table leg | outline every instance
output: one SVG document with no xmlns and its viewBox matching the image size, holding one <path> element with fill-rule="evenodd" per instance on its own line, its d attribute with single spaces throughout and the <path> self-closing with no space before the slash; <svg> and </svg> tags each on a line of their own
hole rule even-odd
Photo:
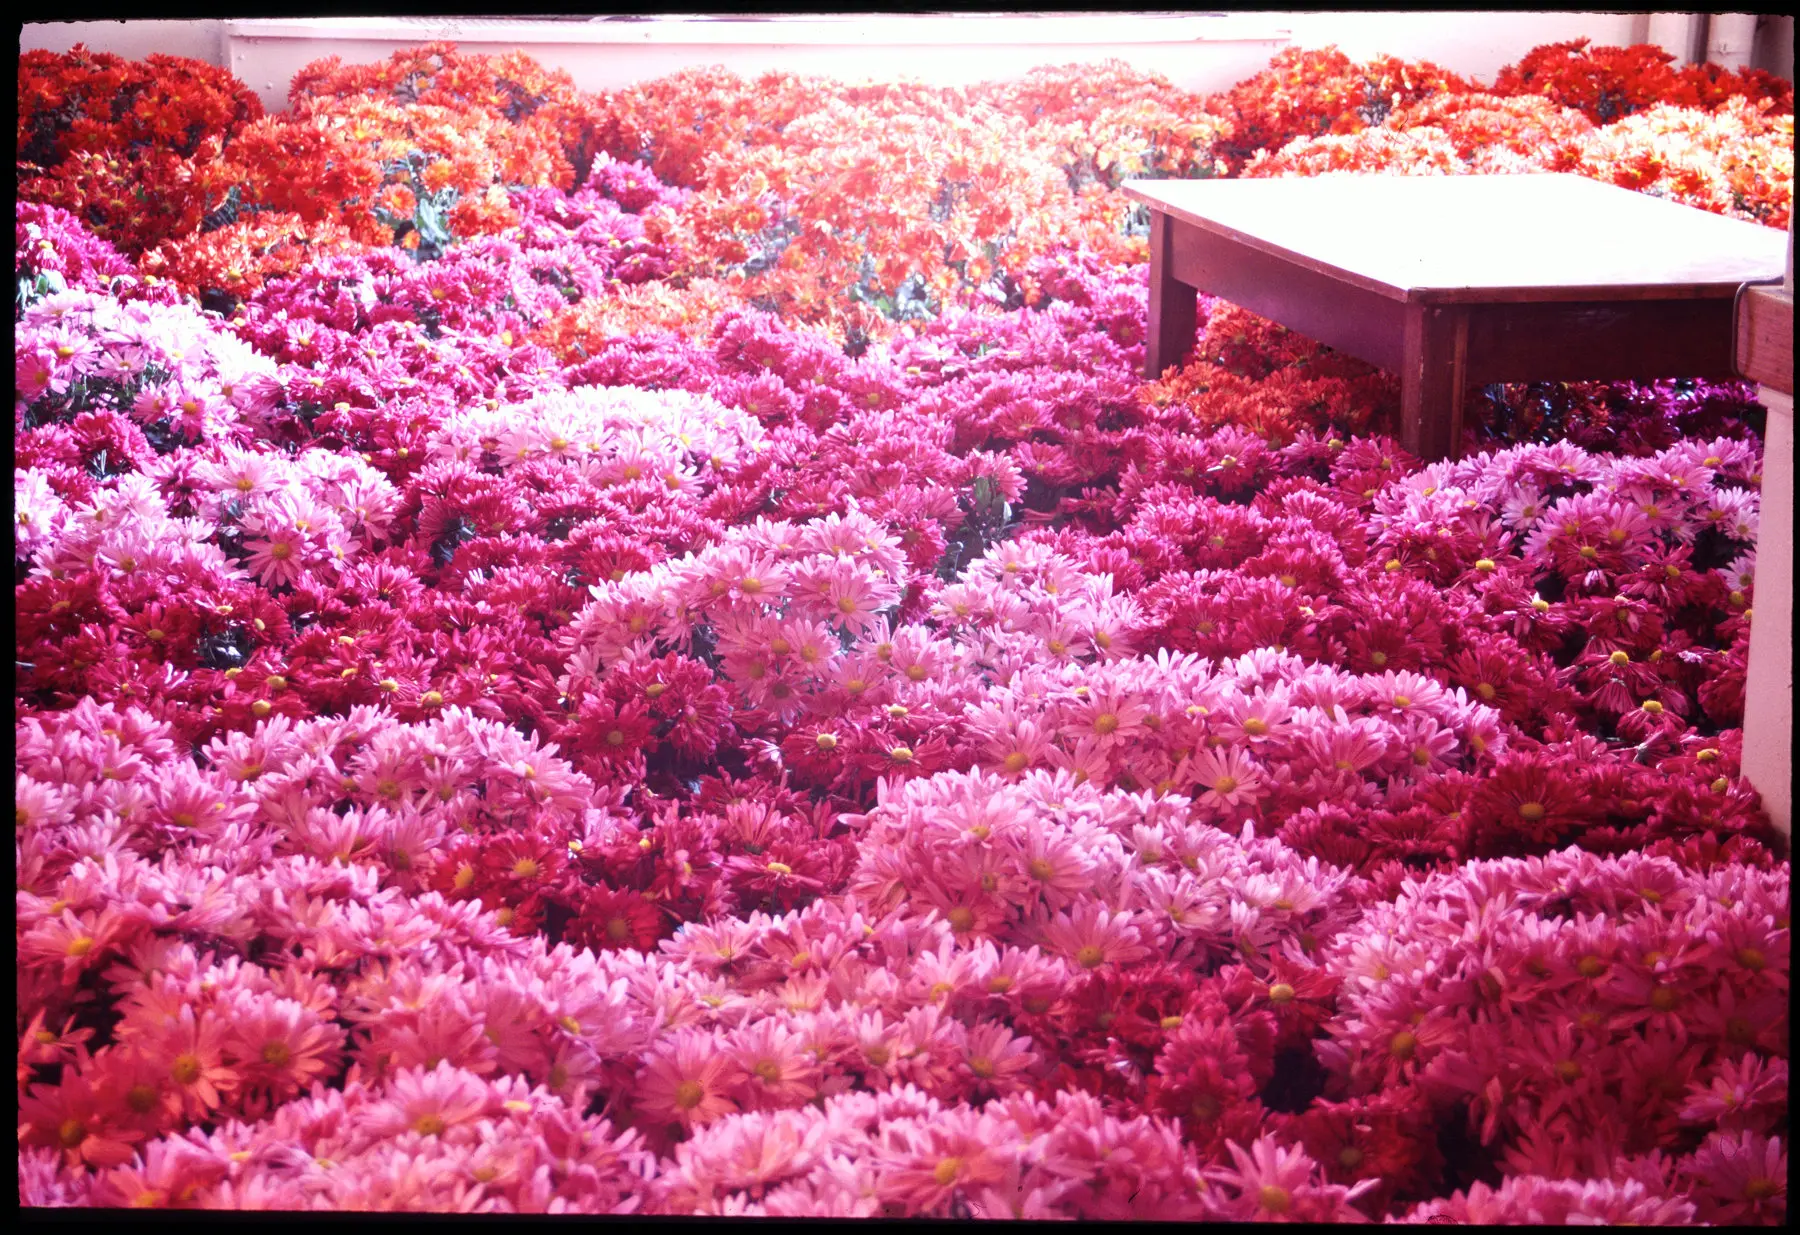
<svg viewBox="0 0 1800 1235">
<path fill-rule="evenodd" d="M 1403 361 L 1401 369 L 1401 445 L 1427 462 L 1456 457 L 1460 447 L 1463 428 L 1468 330 L 1468 316 L 1460 306 L 1408 305 L 1404 322 Z"/>
<path fill-rule="evenodd" d="M 1793 606 L 1794 417 L 1792 396 L 1764 386 L 1759 388 L 1759 400 L 1768 411 L 1762 469 L 1760 520 L 1743 728 L 1741 774 L 1761 793 L 1763 807 L 1788 844 L 1792 833 L 1793 654 L 1791 637 Z"/>
<path fill-rule="evenodd" d="M 1179 281 L 1173 275 L 1174 244 L 1177 221 L 1165 213 L 1153 211 L 1151 217 L 1150 250 L 1150 282 L 1144 375 L 1149 380 L 1158 380 L 1168 367 L 1181 365 L 1186 354 L 1194 345 L 1197 325 L 1197 293 L 1195 288 Z"/>
</svg>

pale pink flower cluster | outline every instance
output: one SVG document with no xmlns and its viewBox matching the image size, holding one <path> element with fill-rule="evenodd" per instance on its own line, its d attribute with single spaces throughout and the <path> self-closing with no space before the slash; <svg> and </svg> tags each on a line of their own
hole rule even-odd
<svg viewBox="0 0 1800 1235">
<path fill-rule="evenodd" d="M 27 544 L 25 513 L 31 512 L 32 573 L 60 579 L 92 570 L 150 578 L 236 578 L 242 574 L 216 543 L 217 524 L 202 517 L 174 517 L 154 478 L 144 473 L 130 473 L 95 491 L 91 500 L 76 507 L 58 500 L 32 471 L 15 470 L 15 493 L 21 517 L 14 523 L 21 553 Z"/>
<path fill-rule="evenodd" d="M 665 1210 L 730 1216 L 859 1217 L 923 1214 L 988 1218 L 1194 1219 L 1205 1216 L 1204 1183 L 1176 1129 L 1161 1120 L 1110 1117 L 1092 1096 L 1063 1091 L 1051 1102 L 1018 1094 L 979 1108 L 948 1105 L 910 1085 L 878 1092 L 843 1093 L 808 1108 L 742 1115 L 704 1129 L 678 1147 L 674 1162 L 655 1184 Z"/>
<path fill-rule="evenodd" d="M 66 395 L 73 384 L 98 380 L 110 384 L 96 402 L 146 425 L 168 420 L 190 442 L 235 436 L 274 407 L 281 393 L 277 363 L 234 335 L 219 329 L 197 306 L 118 300 L 100 293 L 72 289 L 38 299 L 23 309 L 15 321 L 15 405 L 19 411 L 45 395 Z"/>
<path fill-rule="evenodd" d="M 1564 443 L 1510 447 L 1461 460 L 1434 463 L 1377 493 L 1370 525 L 1377 531 L 1376 552 L 1393 545 L 1398 534 L 1472 537 L 1481 557 L 1498 561 L 1520 548 L 1528 565 L 1556 566 L 1559 547 L 1570 565 L 1580 564 L 1595 580 L 1642 566 L 1664 533 L 1687 545 L 1711 526 L 1735 540 L 1754 542 L 1758 524 L 1761 454 L 1752 442 L 1723 438 L 1711 441 L 1686 441 L 1647 457 L 1601 455 Z M 1588 492 L 1556 497 L 1558 486 L 1591 486 Z"/>
<path fill-rule="evenodd" d="M 899 635 L 882 615 L 899 603 L 907 567 L 897 539 L 876 521 L 853 510 L 803 524 L 762 519 L 730 529 L 718 542 L 700 551 L 590 589 L 595 598 L 560 636 L 569 652 L 568 681 L 592 678 L 628 656 L 654 655 L 657 643 L 692 649 L 697 631 L 704 630 L 716 650 L 724 676 L 747 706 L 766 708 L 787 720 L 799 714 L 807 697 L 827 692 L 855 697 L 881 677 L 899 646 Z M 924 631 L 914 631 L 915 642 L 937 643 Z"/>
<path fill-rule="evenodd" d="M 706 471 L 734 470 L 754 454 L 770 447 L 761 423 L 743 411 L 726 407 L 709 396 L 681 390 L 651 391 L 628 387 L 587 387 L 547 391 L 523 403 L 466 408 L 448 414 L 430 428 L 428 454 L 435 461 L 481 462 L 490 451 L 504 470 L 546 460 L 570 466 L 581 481 L 602 488 L 643 480 L 675 492 L 703 483 Z"/>
<path fill-rule="evenodd" d="M 1012 777 L 1034 768 L 1055 768 L 1084 781 L 1191 796 L 1208 822 L 1232 828 L 1259 814 L 1258 804 L 1274 796 L 1287 810 L 1321 803 L 1378 802 L 1398 783 L 1488 765 L 1506 746 L 1497 712 L 1410 670 L 1360 675 L 1267 648 L 1216 666 L 1192 654 L 1169 653 L 1099 664 L 1029 667 L 970 711 L 969 729 L 989 769 Z"/>
<path fill-rule="evenodd" d="M 485 1078 L 443 1062 L 431 1068 L 410 1067 L 376 1084 L 353 1074 L 340 1089 L 320 1087 L 255 1124 L 229 1120 L 211 1132 L 196 1130 L 151 1142 L 137 1159 L 71 1185 L 69 1174 L 53 1172 L 61 1156 L 47 1150 L 21 1151 L 21 1202 L 28 1205 L 89 1204 L 118 1207 L 196 1206 L 240 1210 L 427 1210 L 445 1212 L 629 1213 L 639 1209 L 654 1162 L 634 1137 L 516 1076 Z"/>
<path fill-rule="evenodd" d="M 992 773 L 943 774 L 884 793 L 881 805 L 861 822 L 860 857 L 850 886 L 870 913 L 897 913 L 903 921 L 944 923 L 962 946 L 1004 967 L 1007 948 L 1025 948 L 1059 960 L 1073 972 L 1154 955 L 1198 966 L 1230 957 L 1250 961 L 1334 932 L 1352 910 L 1343 897 L 1348 877 L 1245 829 L 1241 839 L 1206 823 L 1206 813 L 1177 795 L 1132 794 L 1079 781 L 1067 772 L 1031 771 L 1010 781 Z M 1004 989 L 1011 990 L 1022 980 L 1012 973 Z"/>
</svg>

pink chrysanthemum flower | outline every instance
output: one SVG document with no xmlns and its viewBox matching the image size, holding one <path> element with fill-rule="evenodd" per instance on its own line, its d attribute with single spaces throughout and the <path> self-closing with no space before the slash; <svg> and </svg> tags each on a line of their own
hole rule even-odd
<svg viewBox="0 0 1800 1235">
<path fill-rule="evenodd" d="M 1197 799 L 1200 803 L 1218 808 L 1225 808 L 1254 803 L 1265 796 L 1261 769 L 1252 757 L 1242 750 L 1232 747 L 1197 750 L 1191 757 L 1190 774 L 1202 791 Z"/>
<path fill-rule="evenodd" d="M 637 1103 L 649 1116 L 691 1127 L 707 1124 L 738 1109 L 729 1093 L 741 1078 L 742 1071 L 733 1059 L 721 1051 L 712 1033 L 681 1029 L 662 1039 L 648 1052 L 636 1086 Z"/>
<path fill-rule="evenodd" d="M 1042 927 L 1043 941 L 1049 949 L 1067 958 L 1082 969 L 1094 969 L 1103 964 L 1123 964 L 1146 956 L 1149 950 L 1140 943 L 1140 932 L 1130 911 L 1122 910 L 1114 912 L 1093 901 L 1086 901 L 1058 914 Z"/>
<path fill-rule="evenodd" d="M 1748 1131 L 1737 1133 L 1718 1132 L 1708 1137 L 1683 1170 L 1696 1194 L 1702 1220 L 1720 1224 L 1745 1223 L 1782 1223 L 1786 1213 L 1787 1156 L 1782 1139 Z"/>
<path fill-rule="evenodd" d="M 409 1130 L 425 1138 L 443 1136 L 484 1116 L 497 1104 L 490 1086 L 483 1079 L 445 1062 L 432 1069 L 405 1069 L 394 1074 L 388 1086 L 386 1099 L 368 1108 L 367 1125 L 387 1136 Z"/>
</svg>

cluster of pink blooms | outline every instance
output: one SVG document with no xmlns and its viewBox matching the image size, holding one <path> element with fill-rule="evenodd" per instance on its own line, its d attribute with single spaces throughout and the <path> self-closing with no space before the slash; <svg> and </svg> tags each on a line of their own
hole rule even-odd
<svg viewBox="0 0 1800 1235">
<path fill-rule="evenodd" d="M 672 255 L 641 218 L 676 195 L 639 168 L 606 165 L 580 193 L 517 192 L 520 226 L 420 263 L 399 252 L 325 257 L 224 307 L 183 302 L 55 207 L 19 206 L 15 330 L 16 798 L 19 1192 L 25 1205 L 1212 1220 L 1779 1223 L 1786 1219 L 1789 865 L 1738 766 L 1762 474 L 1749 390 L 1734 384 L 1590 384 L 1558 394 L 1583 443 L 1514 440 L 1425 467 L 1380 433 L 1391 381 L 1211 302 L 1194 364 L 1143 383 L 1144 273 L 1074 250 L 1036 264 L 1031 308 L 963 304 L 851 355 L 824 334 L 739 305 L 695 332 L 615 334 L 567 355 L 542 333 L 561 309 L 664 278 Z M 1497 438 L 1543 391 L 1490 393 Z"/>
</svg>

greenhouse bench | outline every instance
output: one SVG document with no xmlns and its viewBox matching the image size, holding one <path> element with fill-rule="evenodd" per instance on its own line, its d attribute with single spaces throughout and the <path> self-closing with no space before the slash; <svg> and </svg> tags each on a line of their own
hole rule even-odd
<svg viewBox="0 0 1800 1235">
<path fill-rule="evenodd" d="M 1647 380 L 1666 377 L 1733 378 L 1733 303 L 1741 284 L 1782 276 L 1785 234 L 1575 175 L 1409 176 L 1331 174 L 1317 177 L 1217 180 L 1132 180 L 1122 186 L 1128 196 L 1149 206 L 1151 275 L 1145 376 L 1153 380 L 1183 361 L 1195 342 L 1198 291 L 1206 291 L 1400 376 L 1402 445 L 1427 460 L 1454 457 L 1462 440 L 1464 395 L 1469 384 L 1539 380 Z"/>
</svg>

